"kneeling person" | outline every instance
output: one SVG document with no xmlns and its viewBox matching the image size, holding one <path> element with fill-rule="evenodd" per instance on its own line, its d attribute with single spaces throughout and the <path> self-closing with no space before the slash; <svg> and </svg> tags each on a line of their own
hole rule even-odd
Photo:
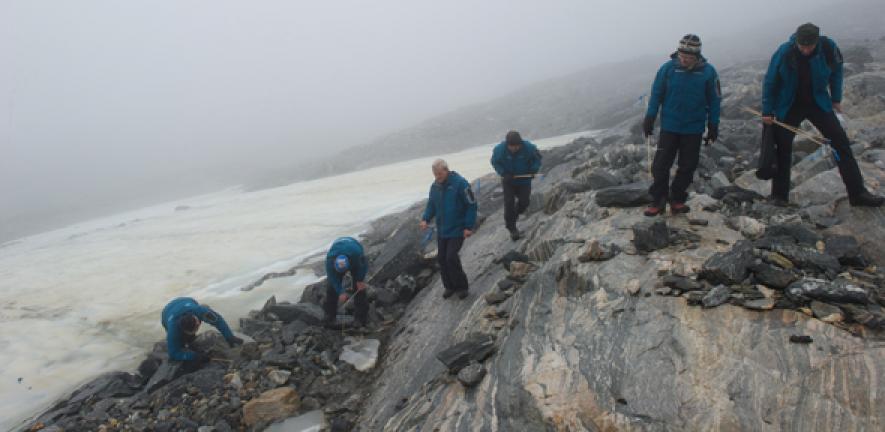
<svg viewBox="0 0 885 432">
<path fill-rule="evenodd" d="M 327 278 L 327 287 L 324 308 L 326 323 L 330 326 L 335 324 L 336 320 L 338 305 L 347 302 L 349 295 L 345 292 L 342 282 L 344 275 L 349 271 L 355 287 L 354 301 L 355 311 L 354 319 L 358 326 L 366 326 L 368 319 L 368 301 L 365 290 L 366 286 L 364 281 L 368 270 L 368 265 L 362 245 L 355 239 L 350 237 L 344 237 L 334 240 L 326 256 L 325 263 Z"/>
<path fill-rule="evenodd" d="M 243 340 L 234 335 L 222 316 L 207 306 L 201 305 L 193 298 L 181 297 L 173 300 L 164 307 L 161 317 L 162 324 L 167 333 L 167 343 L 168 355 L 171 360 L 188 361 L 197 361 L 209 359 L 201 359 L 199 354 L 187 348 L 192 344 L 201 323 L 206 322 L 217 328 L 231 346 L 243 344 Z"/>
</svg>

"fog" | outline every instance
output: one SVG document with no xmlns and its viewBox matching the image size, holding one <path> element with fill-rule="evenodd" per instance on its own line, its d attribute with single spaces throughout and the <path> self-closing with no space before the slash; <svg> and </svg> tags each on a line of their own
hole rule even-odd
<svg viewBox="0 0 885 432">
<path fill-rule="evenodd" d="M 687 32 L 699 33 L 703 39 L 733 34 L 761 20 L 802 15 L 803 11 L 835 3 L 831 0 L 779 1 L 548 1 L 478 0 L 420 1 L 412 0 L 362 1 L 81 1 L 0 0 L 0 241 L 110 212 L 240 184 L 267 171 L 329 156 L 340 149 L 368 142 L 375 136 L 407 126 L 438 113 L 505 94 L 527 84 L 594 65 L 674 49 L 678 39 Z"/>
</svg>

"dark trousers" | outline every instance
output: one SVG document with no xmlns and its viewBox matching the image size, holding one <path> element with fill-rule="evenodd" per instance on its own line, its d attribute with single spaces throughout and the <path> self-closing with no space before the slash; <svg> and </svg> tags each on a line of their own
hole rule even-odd
<svg viewBox="0 0 885 432">
<path fill-rule="evenodd" d="M 688 198 L 687 189 L 692 182 L 694 173 L 698 165 L 701 139 L 701 134 L 679 134 L 661 131 L 652 167 L 653 176 L 654 180 L 649 192 L 655 204 L 659 205 L 664 203 L 669 198 L 670 202 L 684 203 Z M 677 169 L 671 186 L 669 180 L 671 167 L 678 154 Z"/>
<path fill-rule="evenodd" d="M 803 120 L 808 119 L 818 130 L 825 137 L 830 140 L 832 146 L 838 154 L 839 158 L 838 165 L 839 171 L 849 196 L 853 197 L 865 191 L 861 172 L 851 150 L 849 140 L 844 130 L 841 126 L 834 112 L 824 112 L 815 104 L 806 104 L 796 103 L 789 110 L 783 122 L 797 128 Z M 772 180 L 772 196 L 786 200 L 789 198 L 790 184 L 790 174 L 792 162 L 792 145 L 795 134 L 779 126 L 775 126 L 775 138 L 777 150 L 777 171 Z"/>
<path fill-rule="evenodd" d="M 365 290 L 358 291 L 353 295 L 354 311 L 354 318 L 357 323 L 363 325 L 367 323 L 369 305 Z M 325 317 L 327 321 L 333 321 L 337 318 L 338 300 L 338 295 L 331 283 L 327 283 L 326 295 L 324 301 L 324 307 Z"/>
<path fill-rule="evenodd" d="M 464 291 L 468 290 L 468 281 L 460 260 L 459 253 L 464 241 L 464 237 L 458 237 L 454 238 L 438 238 L 438 260 L 440 267 L 440 272 L 444 287 L 448 291 Z"/>
<path fill-rule="evenodd" d="M 524 213 L 529 206 L 531 191 L 531 183 L 523 184 L 514 184 L 511 182 L 502 182 L 504 201 L 504 215 L 506 228 L 510 231 L 516 230 L 516 221 L 519 215 Z"/>
</svg>

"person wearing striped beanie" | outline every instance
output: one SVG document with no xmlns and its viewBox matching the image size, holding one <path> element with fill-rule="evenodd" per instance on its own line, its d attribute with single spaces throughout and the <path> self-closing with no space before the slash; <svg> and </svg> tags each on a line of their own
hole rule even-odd
<svg viewBox="0 0 885 432">
<path fill-rule="evenodd" d="M 660 110 L 661 116 L 661 130 L 654 159 L 652 165 L 653 183 L 649 190 L 653 202 L 645 211 L 645 216 L 656 216 L 664 212 L 669 201 L 671 213 L 686 213 L 690 210 L 686 203 L 688 195 L 687 190 L 693 180 L 693 176 L 699 162 L 700 146 L 705 128 L 708 136 L 703 140 L 708 144 L 717 140 L 720 111 L 721 91 L 718 75 L 715 69 L 701 54 L 701 40 L 696 34 L 686 34 L 679 42 L 677 50 L 659 69 L 655 78 L 649 99 L 649 105 L 642 125 L 645 136 L 650 137 L 653 133 L 655 120 Z M 678 159 L 678 166 L 675 177 L 670 185 L 670 168 Z"/>
</svg>

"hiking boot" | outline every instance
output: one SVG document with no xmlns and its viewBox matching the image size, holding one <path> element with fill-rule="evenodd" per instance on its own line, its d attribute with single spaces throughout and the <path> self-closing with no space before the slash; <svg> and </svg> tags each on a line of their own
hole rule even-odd
<svg viewBox="0 0 885 432">
<path fill-rule="evenodd" d="M 521 237 L 521 233 L 517 230 L 515 229 L 510 231 L 510 237 L 512 241 L 516 241 L 520 239 Z"/>
<path fill-rule="evenodd" d="M 684 214 L 689 212 L 691 208 L 684 203 L 680 202 L 674 202 L 670 204 L 670 209 L 672 214 Z"/>
<path fill-rule="evenodd" d="M 664 213 L 665 209 L 665 205 L 658 206 L 653 204 L 646 208 L 645 212 L 644 210 L 644 215 L 647 216 L 652 217 L 660 215 Z"/>
<path fill-rule="evenodd" d="M 849 197 L 849 202 L 851 206 L 858 207 L 879 207 L 885 204 L 885 197 L 874 195 L 867 191 L 865 191 L 853 197 Z"/>
<path fill-rule="evenodd" d="M 469 296 L 469 291 L 465 289 L 458 292 L 458 297 L 463 300 Z"/>
<path fill-rule="evenodd" d="M 790 205 L 789 201 L 787 198 L 779 197 L 771 195 L 767 199 L 767 200 L 770 204 L 775 206 L 778 207 L 789 207 Z"/>
<path fill-rule="evenodd" d="M 445 289 L 442 295 L 442 296 L 444 299 L 448 299 L 450 297 L 454 294 L 454 291 L 447 289 Z"/>
</svg>

